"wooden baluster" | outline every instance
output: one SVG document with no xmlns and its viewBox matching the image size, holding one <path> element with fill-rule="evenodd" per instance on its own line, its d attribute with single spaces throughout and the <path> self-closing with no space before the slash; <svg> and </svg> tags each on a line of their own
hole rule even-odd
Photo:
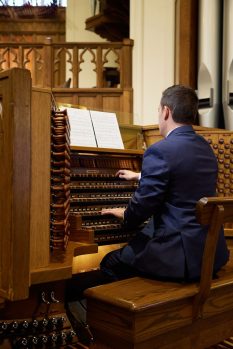
<svg viewBox="0 0 233 349">
<path fill-rule="evenodd" d="M 45 41 L 44 52 L 44 57 L 43 82 L 43 87 L 53 87 L 53 66 L 52 61 L 53 57 L 52 46 L 52 39 L 48 37 Z"/>
<path fill-rule="evenodd" d="M 102 53 L 102 49 L 99 45 L 97 48 L 96 66 L 97 82 L 96 80 L 97 86 L 97 88 L 99 88 L 103 87 L 103 72 Z"/>
<path fill-rule="evenodd" d="M 73 88 L 78 88 L 79 86 L 79 61 L 78 52 L 78 48 L 76 45 L 73 49 L 73 67 L 72 71 L 73 75 Z"/>
<path fill-rule="evenodd" d="M 20 45 L 18 49 L 18 63 L 19 61 L 18 67 L 21 68 L 25 68 L 24 65 L 24 51 L 22 45 Z"/>
</svg>

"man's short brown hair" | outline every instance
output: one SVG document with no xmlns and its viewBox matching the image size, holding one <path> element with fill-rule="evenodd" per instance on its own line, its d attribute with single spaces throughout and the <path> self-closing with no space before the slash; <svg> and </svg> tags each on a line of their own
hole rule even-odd
<svg viewBox="0 0 233 349">
<path fill-rule="evenodd" d="M 198 113 L 198 98 L 196 93 L 191 87 L 180 85 L 174 85 L 163 91 L 161 101 L 160 103 L 162 107 L 167 106 L 171 111 L 173 120 L 177 123 L 188 124 L 194 124 Z"/>
</svg>

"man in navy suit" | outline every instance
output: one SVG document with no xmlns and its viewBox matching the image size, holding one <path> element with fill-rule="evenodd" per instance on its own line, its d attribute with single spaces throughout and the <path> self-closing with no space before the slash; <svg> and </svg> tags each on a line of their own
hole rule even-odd
<svg viewBox="0 0 233 349">
<path fill-rule="evenodd" d="M 168 88 L 163 92 L 159 108 L 159 124 L 160 132 L 164 139 L 150 146 L 145 152 L 143 159 L 141 174 L 125 170 L 120 170 L 117 176 L 127 179 L 140 178 L 138 187 L 125 210 L 120 208 L 102 210 L 102 215 L 111 214 L 117 217 L 122 221 L 125 228 L 138 230 L 136 235 L 124 248 L 108 253 L 101 262 L 101 270 L 112 280 L 117 280 L 135 275 L 142 274 L 161 279 L 190 281 L 199 279 L 203 252 L 208 227 L 197 224 L 195 213 L 195 207 L 198 200 L 203 197 L 216 196 L 216 183 L 218 171 L 217 161 L 212 149 L 203 137 L 196 134 L 192 128 L 198 111 L 198 99 L 195 92 L 191 88 L 179 85 L 175 85 Z M 220 234 L 215 257 L 214 272 L 217 272 L 228 260 L 229 254 L 222 229 Z M 148 223 L 140 230 L 140 225 L 149 219 Z"/>
</svg>

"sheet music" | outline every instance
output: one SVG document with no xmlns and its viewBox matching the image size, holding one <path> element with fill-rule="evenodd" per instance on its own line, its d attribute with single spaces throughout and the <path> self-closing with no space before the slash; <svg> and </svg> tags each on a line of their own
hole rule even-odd
<svg viewBox="0 0 233 349">
<path fill-rule="evenodd" d="M 124 145 L 122 139 L 118 123 L 117 118 L 115 113 L 110 113 L 95 111 L 90 110 L 90 113 L 95 134 L 97 145 L 98 147 L 105 148 L 124 149 Z"/>
<path fill-rule="evenodd" d="M 89 110 L 73 108 L 66 108 L 70 124 L 71 129 L 70 134 L 71 145 L 78 146 L 96 147 L 97 146 L 94 132 Z"/>
</svg>

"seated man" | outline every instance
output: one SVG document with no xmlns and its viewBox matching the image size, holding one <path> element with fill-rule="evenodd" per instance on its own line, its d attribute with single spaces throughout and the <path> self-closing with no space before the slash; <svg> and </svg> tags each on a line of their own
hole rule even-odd
<svg viewBox="0 0 233 349">
<path fill-rule="evenodd" d="M 122 178 L 129 179 L 140 179 L 139 184 L 126 209 L 117 208 L 113 209 L 103 209 L 101 214 L 112 214 L 121 220 L 124 227 L 137 230 L 136 236 L 124 247 L 109 253 L 103 258 L 98 273 L 90 273 L 86 275 L 78 275 L 69 281 L 67 287 L 67 302 L 82 298 L 83 290 L 96 285 L 137 275 L 141 275 L 159 279 L 181 281 L 190 281 L 197 280 L 200 276 L 203 251 L 208 227 L 198 224 L 195 215 L 195 209 L 197 201 L 204 196 L 216 196 L 216 185 L 218 170 L 217 161 L 211 147 L 205 139 L 195 133 L 192 127 L 198 112 L 198 99 L 193 89 L 179 85 L 174 85 L 163 92 L 159 108 L 159 124 L 160 132 L 164 139 L 150 146 L 145 152 L 143 159 L 141 174 L 125 170 L 118 171 L 117 175 Z M 214 270 L 215 274 L 228 260 L 229 256 L 223 232 L 221 230 L 215 257 Z M 141 229 L 142 223 L 149 220 L 147 224 Z"/>
<path fill-rule="evenodd" d="M 150 220 L 124 248 L 108 253 L 101 262 L 101 270 L 114 280 L 140 274 L 155 278 L 170 280 L 190 281 L 198 279 L 200 275 L 203 251 L 207 232 L 207 228 L 197 223 L 195 215 L 195 207 L 198 200 L 203 197 L 215 196 L 218 170 L 217 161 L 212 149 L 206 140 L 194 132 L 192 125 L 198 112 L 198 99 L 195 92 L 190 88 L 184 86 L 176 85 L 167 89 L 163 92 L 159 108 L 159 126 L 160 132 L 164 139 L 150 146 L 145 152 L 143 159 L 141 176 L 139 185 L 125 210 L 120 208 L 102 210 L 102 214 L 111 214 L 119 218 L 126 228 L 137 229 L 143 221 Z M 215 257 L 214 272 L 218 271 L 228 260 L 229 254 L 222 230 L 219 239 Z M 129 179 L 138 178 L 139 174 L 121 169 L 117 174 L 122 178 Z"/>
</svg>

